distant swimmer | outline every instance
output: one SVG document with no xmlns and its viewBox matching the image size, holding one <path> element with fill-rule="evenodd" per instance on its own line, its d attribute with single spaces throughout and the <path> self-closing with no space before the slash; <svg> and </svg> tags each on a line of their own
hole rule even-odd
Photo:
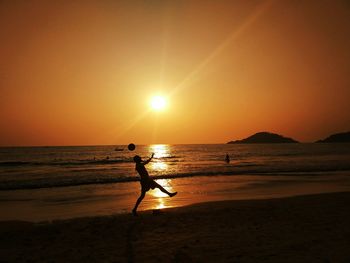
<svg viewBox="0 0 350 263">
<path fill-rule="evenodd" d="M 225 159 L 226 163 L 230 163 L 230 158 L 228 154 L 227 153 Z"/>
<path fill-rule="evenodd" d="M 135 206 L 132 211 L 133 215 L 137 216 L 137 209 L 139 205 L 145 196 L 146 192 L 148 192 L 151 188 L 152 190 L 156 188 L 157 188 L 171 197 L 175 196 L 178 192 L 171 193 L 169 192 L 160 185 L 149 176 L 148 172 L 145 167 L 145 165 L 149 163 L 152 159 L 154 155 L 154 153 L 152 153 L 152 155 L 148 160 L 144 161 L 142 161 L 141 157 L 137 155 L 133 158 L 134 162 L 136 163 L 135 168 L 139 175 L 140 175 L 141 193 L 139 197 L 136 202 Z"/>
</svg>

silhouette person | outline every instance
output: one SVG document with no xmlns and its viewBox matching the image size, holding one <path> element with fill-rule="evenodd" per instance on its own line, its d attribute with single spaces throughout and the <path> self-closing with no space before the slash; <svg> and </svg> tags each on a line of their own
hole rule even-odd
<svg viewBox="0 0 350 263">
<path fill-rule="evenodd" d="M 225 159 L 226 163 L 230 163 L 230 158 L 228 154 L 227 153 Z"/>
<path fill-rule="evenodd" d="M 141 157 L 137 155 L 133 158 L 134 162 L 136 163 L 135 168 L 139 175 L 140 175 L 141 193 L 139 197 L 136 202 L 135 206 L 132 211 L 133 215 L 137 216 L 137 209 L 139 205 L 145 196 L 146 192 L 152 189 L 152 190 L 156 188 L 160 189 L 163 192 L 167 194 L 171 197 L 175 196 L 178 192 L 171 193 L 169 192 L 160 185 L 149 176 L 148 172 L 145 167 L 145 165 L 149 163 L 152 159 L 154 155 L 154 153 L 152 153 L 152 155 L 148 160 L 144 161 L 142 161 Z"/>
</svg>

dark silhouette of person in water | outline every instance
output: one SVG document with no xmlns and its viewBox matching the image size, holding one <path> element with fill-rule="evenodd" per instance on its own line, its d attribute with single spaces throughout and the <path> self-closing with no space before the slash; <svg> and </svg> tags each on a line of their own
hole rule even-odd
<svg viewBox="0 0 350 263">
<path fill-rule="evenodd" d="M 142 161 L 141 157 L 137 155 L 133 158 L 134 162 L 136 163 L 135 168 L 136 170 L 139 174 L 141 178 L 140 177 L 141 189 L 141 193 L 139 197 L 136 202 L 135 206 L 132 211 L 133 215 L 137 216 L 137 209 L 139 205 L 145 196 L 146 192 L 152 189 L 152 190 L 156 188 L 160 189 L 163 192 L 167 194 L 171 197 L 175 196 L 178 192 L 171 193 L 169 192 L 160 185 L 149 176 L 148 172 L 145 167 L 145 165 L 149 163 L 152 159 L 154 155 L 154 153 L 152 153 L 152 155 L 148 160 L 144 161 Z"/>
<path fill-rule="evenodd" d="M 226 163 L 230 163 L 230 158 L 228 154 L 227 153 L 225 159 Z"/>
</svg>

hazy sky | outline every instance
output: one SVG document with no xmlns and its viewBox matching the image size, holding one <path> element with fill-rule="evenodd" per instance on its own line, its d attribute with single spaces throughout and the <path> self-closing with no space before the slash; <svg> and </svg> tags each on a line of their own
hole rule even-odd
<svg viewBox="0 0 350 263">
<path fill-rule="evenodd" d="M 148 143 L 219 143 L 246 137 L 258 131 L 271 131 L 302 141 L 313 141 L 327 136 L 331 133 L 350 130 L 350 1 L 303 1 L 289 0 L 267 1 L 204 1 L 21 1 L 0 1 L 0 145 L 60 145 Z M 155 94 L 166 96 L 168 103 L 166 109 L 159 112 L 150 111 L 149 100 Z"/>
</svg>

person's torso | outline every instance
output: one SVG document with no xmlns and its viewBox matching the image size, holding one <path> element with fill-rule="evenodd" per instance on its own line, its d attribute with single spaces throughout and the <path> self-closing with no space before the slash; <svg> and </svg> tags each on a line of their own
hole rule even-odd
<svg viewBox="0 0 350 263">
<path fill-rule="evenodd" d="M 142 164 L 136 164 L 136 167 L 135 168 L 137 172 L 138 172 L 140 176 L 142 181 L 144 180 L 148 180 L 149 179 L 149 175 L 144 165 Z"/>
</svg>

